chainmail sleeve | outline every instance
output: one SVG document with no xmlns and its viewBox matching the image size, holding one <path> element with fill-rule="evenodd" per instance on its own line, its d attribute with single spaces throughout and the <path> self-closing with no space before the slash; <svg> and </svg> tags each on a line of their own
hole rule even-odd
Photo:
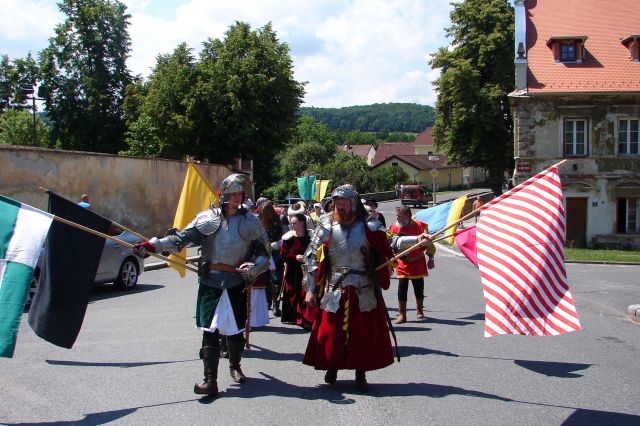
<svg viewBox="0 0 640 426">
<path fill-rule="evenodd" d="M 316 288 L 316 282 L 318 265 L 317 252 L 319 247 L 329 238 L 331 231 L 331 218 L 328 216 L 323 218 L 323 220 L 318 223 L 311 237 L 310 242 L 304 254 L 305 263 L 302 265 L 303 275 L 302 285 L 307 292 L 315 292 Z"/>
</svg>

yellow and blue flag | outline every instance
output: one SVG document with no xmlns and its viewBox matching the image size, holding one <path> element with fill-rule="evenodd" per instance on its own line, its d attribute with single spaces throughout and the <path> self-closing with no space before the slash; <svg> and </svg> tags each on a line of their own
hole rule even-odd
<svg viewBox="0 0 640 426">
<path fill-rule="evenodd" d="M 436 235 L 449 226 L 454 225 L 446 231 L 448 237 L 446 240 L 450 245 L 453 244 L 453 234 L 457 229 L 457 225 L 467 198 L 466 194 L 456 199 L 420 211 L 416 214 L 416 218 L 422 222 L 427 224 L 430 235 Z"/>
</svg>

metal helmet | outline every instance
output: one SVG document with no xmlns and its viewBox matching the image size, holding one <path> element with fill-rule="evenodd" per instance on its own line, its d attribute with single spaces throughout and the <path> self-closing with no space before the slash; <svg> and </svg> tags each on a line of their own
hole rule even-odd
<svg viewBox="0 0 640 426">
<path fill-rule="evenodd" d="M 351 209 L 354 213 L 356 211 L 360 198 L 359 194 L 356 192 L 352 185 L 348 184 L 345 184 L 334 189 L 330 197 L 334 200 L 334 204 L 336 198 L 346 198 L 351 200 Z"/>
<path fill-rule="evenodd" d="M 227 203 L 229 200 L 229 194 L 241 191 L 243 192 L 243 201 L 244 199 L 245 189 L 245 185 L 247 178 L 247 176 L 243 174 L 236 174 L 231 175 L 224 179 L 221 185 L 222 199 L 222 203 Z"/>
</svg>

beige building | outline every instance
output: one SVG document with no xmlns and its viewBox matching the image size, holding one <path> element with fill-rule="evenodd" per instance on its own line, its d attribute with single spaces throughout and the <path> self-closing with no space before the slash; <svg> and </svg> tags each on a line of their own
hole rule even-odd
<svg viewBox="0 0 640 426">
<path fill-rule="evenodd" d="M 630 10 L 637 10 L 637 0 L 620 0 L 613 2 L 567 0 L 562 2 L 526 0 L 515 0 L 516 89 L 510 96 L 514 125 L 514 152 L 516 163 L 513 179 L 516 185 L 536 173 L 562 160 L 566 160 L 560 168 L 567 219 L 567 245 L 640 248 L 640 157 L 639 142 L 640 108 L 640 61 L 638 47 L 640 43 L 640 19 Z"/>
</svg>

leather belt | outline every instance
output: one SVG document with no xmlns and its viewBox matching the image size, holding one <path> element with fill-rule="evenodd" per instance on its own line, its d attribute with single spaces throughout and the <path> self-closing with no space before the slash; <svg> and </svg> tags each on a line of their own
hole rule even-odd
<svg viewBox="0 0 640 426">
<path fill-rule="evenodd" d="M 239 271 L 234 267 L 233 266 L 222 263 L 210 263 L 208 266 L 210 270 L 222 271 L 227 272 L 235 273 L 239 273 Z"/>
<path fill-rule="evenodd" d="M 341 273 L 346 275 L 348 274 L 352 274 L 356 275 L 365 276 L 367 275 L 367 271 L 363 271 L 352 269 L 345 267 L 332 267 L 331 270 L 335 273 Z"/>
</svg>

